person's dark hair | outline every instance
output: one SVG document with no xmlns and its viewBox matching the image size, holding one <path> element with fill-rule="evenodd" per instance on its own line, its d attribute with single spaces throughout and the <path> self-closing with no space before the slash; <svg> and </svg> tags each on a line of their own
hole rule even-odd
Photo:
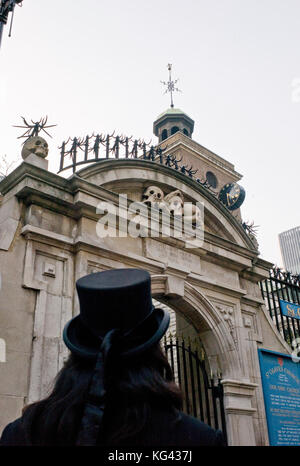
<svg viewBox="0 0 300 466">
<path fill-rule="evenodd" d="M 167 359 L 159 344 L 139 355 L 126 360 L 119 358 L 110 361 L 109 368 L 105 370 L 105 386 L 107 394 L 103 422 L 103 437 L 100 441 L 108 444 L 121 442 L 143 431 L 153 408 L 163 409 L 178 410 L 182 408 L 182 397 L 179 387 L 174 383 L 172 371 Z M 83 413 L 84 406 L 87 400 L 89 387 L 95 363 L 82 359 L 72 353 L 57 376 L 54 388 L 51 394 L 45 399 L 27 406 L 23 412 L 22 423 L 26 436 L 26 440 L 29 445 L 75 445 Z M 117 427 L 106 429 L 107 421 L 113 419 L 117 413 L 118 419 Z"/>
</svg>

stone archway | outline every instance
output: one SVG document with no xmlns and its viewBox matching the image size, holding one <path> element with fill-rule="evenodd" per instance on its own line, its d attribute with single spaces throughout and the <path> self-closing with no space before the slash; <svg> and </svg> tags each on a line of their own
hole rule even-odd
<svg viewBox="0 0 300 466">
<path fill-rule="evenodd" d="M 256 411 L 251 402 L 257 385 L 249 382 L 243 376 L 238 351 L 234 344 L 228 328 L 213 305 L 204 295 L 204 294 L 189 283 L 181 279 L 167 275 L 152 275 L 152 294 L 154 298 L 166 304 L 185 317 L 196 329 L 203 345 L 210 364 L 213 369 L 215 363 L 220 367 L 222 374 L 222 381 L 224 392 L 224 402 L 226 417 L 227 432 L 229 445 L 256 445 L 255 439 L 253 417 Z"/>
<path fill-rule="evenodd" d="M 169 305 L 177 312 L 182 315 L 193 325 L 205 347 L 206 352 L 211 365 L 218 355 L 219 357 L 220 368 L 224 378 L 242 378 L 242 373 L 240 366 L 240 362 L 237 351 L 232 342 L 232 338 L 226 325 L 215 308 L 205 296 L 197 289 L 187 282 L 181 283 L 183 286 L 178 286 L 178 279 L 167 275 L 154 275 L 152 278 L 152 285 L 153 297 Z"/>
</svg>

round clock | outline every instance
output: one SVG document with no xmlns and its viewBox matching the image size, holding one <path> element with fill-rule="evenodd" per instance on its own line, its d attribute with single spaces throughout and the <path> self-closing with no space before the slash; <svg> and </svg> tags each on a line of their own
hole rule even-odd
<svg viewBox="0 0 300 466">
<path fill-rule="evenodd" d="M 219 193 L 219 198 L 221 202 L 225 204 L 228 208 L 230 210 L 234 210 L 239 208 L 242 204 L 245 198 L 245 192 L 244 188 L 236 183 L 227 183 L 227 184 L 223 186 Z"/>
</svg>

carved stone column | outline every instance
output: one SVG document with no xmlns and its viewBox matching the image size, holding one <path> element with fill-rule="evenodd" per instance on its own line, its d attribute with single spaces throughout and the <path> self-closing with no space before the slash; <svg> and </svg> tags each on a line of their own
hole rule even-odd
<svg viewBox="0 0 300 466">
<path fill-rule="evenodd" d="M 227 428 L 228 444 L 235 446 L 256 446 L 254 430 L 253 415 L 257 410 L 251 406 L 251 400 L 254 394 L 257 384 L 237 380 L 223 379 L 222 383 L 224 391 L 224 404 L 227 422 L 226 423 Z"/>
</svg>

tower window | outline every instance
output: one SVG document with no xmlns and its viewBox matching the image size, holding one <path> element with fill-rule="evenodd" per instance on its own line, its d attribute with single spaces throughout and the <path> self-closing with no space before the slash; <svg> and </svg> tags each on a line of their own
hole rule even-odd
<svg viewBox="0 0 300 466">
<path fill-rule="evenodd" d="M 179 128 L 176 126 L 175 126 L 171 128 L 171 133 L 172 135 L 179 131 Z"/>
<path fill-rule="evenodd" d="M 168 136 L 167 129 L 164 129 L 162 132 L 162 137 L 161 135 L 162 139 L 163 140 L 167 139 Z"/>
<path fill-rule="evenodd" d="M 187 129 L 184 128 L 183 131 L 184 134 L 188 136 L 189 136 L 189 134 L 187 130 Z"/>
<path fill-rule="evenodd" d="M 209 170 L 206 174 L 206 179 L 209 184 L 212 188 L 217 188 L 218 184 L 218 182 L 216 176 L 210 171 Z"/>
</svg>

